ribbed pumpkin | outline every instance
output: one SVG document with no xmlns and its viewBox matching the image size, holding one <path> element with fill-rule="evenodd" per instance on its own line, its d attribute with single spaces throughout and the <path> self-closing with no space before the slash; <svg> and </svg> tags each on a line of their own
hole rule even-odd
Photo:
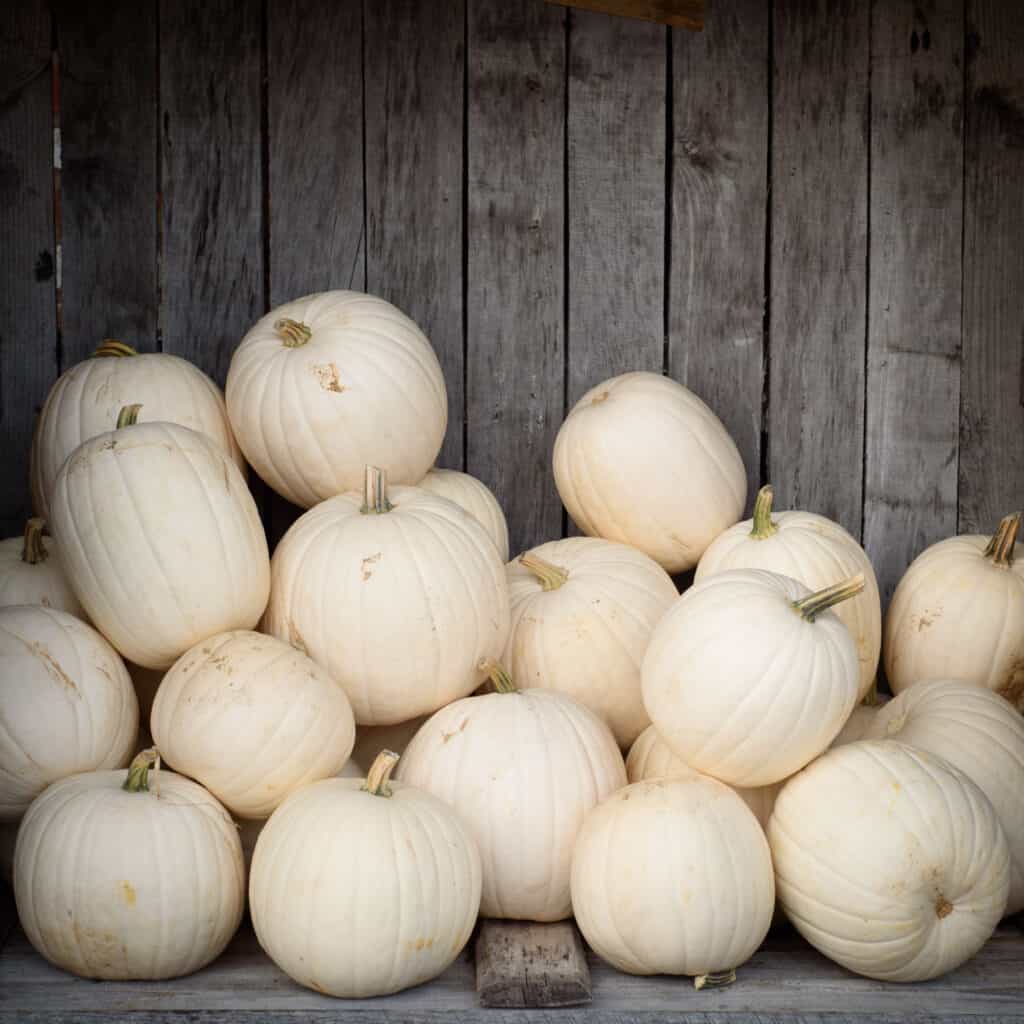
<svg viewBox="0 0 1024 1024">
<path fill-rule="evenodd" d="M 695 582 L 727 569 L 764 569 L 797 579 L 813 591 L 826 587 L 838 580 L 861 574 L 865 580 L 864 591 L 857 596 L 836 606 L 835 613 L 849 629 L 856 645 L 860 669 L 860 697 L 866 697 L 875 681 L 881 646 L 881 607 L 876 577 L 870 561 L 860 544 L 840 525 L 821 515 L 802 511 L 786 511 L 772 515 L 773 489 L 767 486 L 759 490 L 751 519 L 735 525 L 716 538 L 703 554 L 696 570 Z"/>
<path fill-rule="evenodd" d="M 554 444 L 553 467 L 557 489 L 572 519 L 585 534 L 622 542 L 644 551 L 672 574 L 693 567 L 712 540 L 741 517 L 746 497 L 746 475 L 738 449 L 719 419 L 700 399 L 681 384 L 653 372 L 631 372 L 606 380 L 583 395 L 562 424 Z"/>
<path fill-rule="evenodd" d="M 145 405 L 147 419 L 178 424 L 207 435 L 244 473 L 245 464 L 228 421 L 223 395 L 217 385 L 196 366 L 179 357 L 161 353 L 137 354 L 133 348 L 118 341 L 106 340 L 97 349 L 93 357 L 67 370 L 55 383 L 46 399 L 34 435 L 31 456 L 31 480 L 33 504 L 36 514 L 49 519 L 50 496 L 59 470 L 68 455 L 84 442 L 115 427 L 120 409 L 134 402 Z"/>
<path fill-rule="evenodd" d="M 653 629 L 679 595 L 670 577 L 653 559 L 626 545 L 594 538 L 568 538 L 535 547 L 506 566 L 511 607 L 512 625 L 503 660 L 513 678 L 523 687 L 542 686 L 564 692 L 586 705 L 608 723 L 621 747 L 628 747 L 650 721 L 641 699 L 640 666 Z"/>
<path fill-rule="evenodd" d="M 165 668 L 197 642 L 226 629 L 254 627 L 267 603 L 270 573 L 267 544 L 256 505 L 237 467 L 205 436 L 182 426 L 163 422 L 136 422 L 140 407 L 134 405 L 122 410 L 116 430 L 91 438 L 71 454 L 58 475 L 53 494 L 51 528 L 60 545 L 68 580 L 93 622 L 125 657 L 146 668 Z"/>
<path fill-rule="evenodd" d="M 94 629 L 68 613 L 39 606 L 11 606 L 0 609 L 0 820 L 17 821 L 37 795 L 53 782 L 77 772 L 126 766 L 135 743 L 138 725 L 138 706 L 129 675 L 117 653 Z"/>
<path fill-rule="evenodd" d="M 346 689 L 359 725 L 389 725 L 428 713 L 472 691 L 485 678 L 478 662 L 501 654 L 509 628 L 508 595 L 501 561 L 482 525 L 451 501 L 414 487 L 387 487 L 382 470 L 368 466 L 363 494 L 344 494 L 324 502 L 300 517 L 278 545 L 273 558 L 271 595 L 263 630 L 303 650 Z"/>
<path fill-rule="evenodd" d="M 503 562 L 507 562 L 509 557 L 509 543 L 507 523 L 500 505 L 491 490 L 481 481 L 472 475 L 454 470 L 434 467 L 417 485 L 431 492 L 454 502 L 475 517 L 484 527 L 494 543 Z"/>
<path fill-rule="evenodd" d="M 27 521 L 23 537 L 15 537 L 0 541 L 0 606 L 21 605 L 39 605 L 64 611 L 83 619 L 85 613 L 66 579 L 58 547 L 51 538 L 43 536 L 44 520 L 34 517 Z"/>
<path fill-rule="evenodd" d="M 402 780 L 434 795 L 456 810 L 469 827 L 479 847 L 483 864 L 482 915 L 493 917 L 555 922 L 570 916 L 570 863 L 576 835 L 587 811 L 627 782 L 623 760 L 609 728 L 591 711 L 565 694 L 545 689 L 517 690 L 509 675 L 495 663 L 488 665 L 497 692 L 462 699 L 440 710 L 423 725 L 407 747 L 398 772 Z"/>
<path fill-rule="evenodd" d="M 383 299 L 353 291 L 331 291 L 306 296 L 278 307 L 259 320 L 245 336 L 232 357 L 226 384 L 227 407 L 238 442 L 256 471 L 275 491 L 305 509 L 324 499 L 360 487 L 365 463 L 381 466 L 395 484 L 415 484 L 429 471 L 440 449 L 447 425 L 447 399 L 440 366 L 430 343 L 413 321 Z"/>
</svg>

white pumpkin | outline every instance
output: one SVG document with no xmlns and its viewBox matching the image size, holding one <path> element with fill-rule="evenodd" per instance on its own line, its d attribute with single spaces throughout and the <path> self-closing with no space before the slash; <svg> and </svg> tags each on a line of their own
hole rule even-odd
<svg viewBox="0 0 1024 1024">
<path fill-rule="evenodd" d="M 275 491 L 304 509 L 339 493 L 360 489 L 364 466 L 369 462 L 383 468 L 395 484 L 415 484 L 424 477 L 438 455 L 447 426 L 447 399 L 440 365 L 428 340 L 414 322 L 387 301 L 359 292 L 329 291 L 286 302 L 260 319 L 243 338 L 231 361 L 226 384 L 227 407 L 238 442 L 256 471 Z"/>
<path fill-rule="evenodd" d="M 364 778 L 379 753 L 386 749 L 402 755 L 414 735 L 429 716 L 424 715 L 392 725 L 382 726 L 357 726 L 356 737 L 350 760 L 358 767 Z"/>
<path fill-rule="evenodd" d="M 33 517 L 27 521 L 23 537 L 13 537 L 0 541 L 0 606 L 21 605 L 40 605 L 64 611 L 83 619 L 85 613 L 67 581 L 60 558 L 59 548 L 52 539 L 43 535 L 45 523 L 42 519 Z"/>
<path fill-rule="evenodd" d="M 68 613 L 39 606 L 11 606 L 0 609 L 0 820 L 17 821 L 35 797 L 50 784 L 66 776 L 95 769 L 126 766 L 137 738 L 138 706 L 129 675 L 117 653 L 98 632 Z"/>
<path fill-rule="evenodd" d="M 155 744 L 169 765 L 201 783 L 238 818 L 267 818 L 289 793 L 310 782 L 336 775 L 344 766 L 353 747 L 355 728 L 351 707 L 342 687 L 306 655 L 276 638 L 245 630 L 216 634 L 187 651 L 168 671 L 155 696 L 150 725 Z"/>
<path fill-rule="evenodd" d="M 867 739 L 894 739 L 942 758 L 969 777 L 986 795 L 996 812 L 1008 840 L 1011 854 L 1011 882 L 1007 915 L 1024 909 L 1024 719 L 1007 701 L 986 689 L 958 681 L 930 681 L 917 684 L 898 696 L 876 712 L 866 732 Z"/>
<path fill-rule="evenodd" d="M 654 627 L 679 595 L 669 575 L 652 559 L 632 547 L 595 538 L 569 538 L 540 545 L 506 565 L 512 622 L 503 662 L 520 687 L 542 686 L 564 692 L 586 705 L 607 722 L 621 747 L 628 747 L 649 722 L 640 693 L 640 666 Z"/>
<path fill-rule="evenodd" d="M 851 971 L 884 981 L 923 981 L 948 972 L 972 957 L 990 936 L 1005 911 L 1010 883 L 1009 845 L 991 804 L 975 784 L 940 758 L 896 742 L 860 741 L 831 750 L 786 784 L 778 798 L 768 827 L 779 898 L 789 919 L 812 946 Z"/>
<path fill-rule="evenodd" d="M 258 838 L 252 864 L 249 891 L 252 920 L 260 944 L 277 965 L 299 983 L 335 997 L 356 998 L 387 994 L 427 981 L 443 972 L 467 943 L 477 918 L 481 888 L 480 854 L 460 816 L 433 797 L 413 787 L 387 780 L 398 755 L 384 750 L 365 779 L 322 780 L 294 793 L 274 812 Z"/>
<path fill-rule="evenodd" d="M 881 605 L 877 582 L 872 565 L 861 545 L 840 525 L 825 517 L 811 512 L 785 511 L 772 516 L 773 489 L 768 485 L 759 490 L 751 519 L 735 525 L 716 538 L 703 554 L 696 570 L 695 582 L 727 569 L 764 569 L 797 579 L 813 591 L 821 589 L 840 579 L 862 574 L 865 580 L 864 592 L 835 607 L 835 613 L 850 631 L 856 646 L 860 668 L 860 698 L 869 695 L 875 681 L 881 646 Z"/>
<path fill-rule="evenodd" d="M 858 698 L 859 671 L 855 647 L 849 633 L 830 607 L 859 593 L 864 581 L 859 576 L 813 594 L 798 581 L 766 570 L 728 570 L 705 579 L 684 593 L 655 629 L 642 668 L 643 699 L 654 726 L 674 754 L 691 767 L 735 786 L 756 787 L 784 780 L 826 749 L 845 723 Z"/>
<path fill-rule="evenodd" d="M 576 843 L 572 865 L 572 904 L 579 929 L 595 952 L 618 969 L 634 974 L 695 975 L 697 986 L 736 969 L 758 949 L 769 929 L 775 900 L 772 866 L 767 840 L 753 813 L 730 787 L 695 772 L 682 776 L 637 782 L 611 796 L 587 815 Z"/>
<path fill-rule="evenodd" d="M 14 886 L 19 919 L 33 948 L 55 965 L 83 977 L 112 980 L 158 980 L 189 974 L 206 965 L 220 954 L 240 924 L 244 904 L 245 876 L 240 840 L 231 818 L 209 793 L 193 781 L 166 771 L 149 778 L 149 767 L 158 757 L 151 749 L 137 756 L 129 771 L 100 771 L 74 775 L 53 785 L 33 803 L 22 822 L 15 853 Z"/>
<path fill-rule="evenodd" d="M 469 474 L 454 470 L 434 467 L 417 484 L 430 492 L 449 499 L 468 512 L 482 524 L 494 543 L 503 562 L 507 562 L 509 558 L 509 541 L 507 523 L 500 505 L 491 490 L 480 480 Z"/>
<path fill-rule="evenodd" d="M 571 916 L 570 865 L 576 835 L 587 811 L 627 782 L 622 756 L 608 727 L 593 712 L 563 693 L 541 689 L 517 690 L 507 673 L 493 662 L 488 666 L 497 692 L 463 699 L 440 710 L 421 727 L 406 749 L 398 774 L 403 781 L 431 793 L 458 811 L 477 841 L 483 864 L 482 914 L 491 917 L 554 922 Z"/>
<path fill-rule="evenodd" d="M 415 487 L 387 488 L 382 471 L 368 466 L 364 494 L 344 494 L 324 502 L 300 517 L 278 545 L 273 557 L 271 598 L 264 621 L 264 631 L 291 643 L 320 664 L 346 689 L 359 725 L 389 725 L 427 714 L 470 692 L 482 681 L 481 659 L 500 656 L 509 628 L 508 597 L 503 568 L 494 546 L 479 522 L 452 502 Z"/>
<path fill-rule="evenodd" d="M 884 662 L 887 679 L 894 693 L 898 694 L 920 680 L 957 679 L 993 690 L 1024 712 L 1024 549 L 1015 542 L 1020 525 L 1020 513 L 1004 518 L 994 536 L 965 535 L 935 543 L 916 558 L 898 584 L 886 616 L 884 635 Z"/>
<path fill-rule="evenodd" d="M 200 640 L 227 629 L 253 627 L 258 621 L 267 602 L 270 576 L 267 544 L 256 505 L 236 465 L 206 436 L 176 424 L 156 422 L 135 423 L 138 406 L 123 409 L 117 429 L 88 440 L 70 455 L 58 475 L 52 498 L 52 530 L 60 545 L 68 579 L 92 621 L 124 656 L 146 668 L 164 668 Z"/>
<path fill-rule="evenodd" d="M 33 505 L 37 515 L 49 518 L 50 497 L 59 471 L 67 456 L 88 439 L 114 429 L 120 410 L 133 402 L 145 405 L 147 420 L 176 423 L 207 435 L 244 473 L 245 463 L 228 421 L 223 395 L 217 385 L 194 365 L 181 358 L 163 353 L 137 354 L 133 348 L 118 341 L 103 341 L 92 357 L 66 371 L 52 387 L 44 405 L 34 434 L 31 455 L 31 482 Z"/>
<path fill-rule="evenodd" d="M 554 480 L 563 503 L 583 533 L 625 543 L 640 549 L 673 574 L 694 566 L 713 539 L 741 517 L 746 499 L 746 475 L 738 449 L 719 419 L 697 396 L 676 381 L 651 372 L 632 372 L 611 378 L 588 391 L 573 407 L 557 434 L 553 455 Z"/>
<path fill-rule="evenodd" d="M 866 738 L 872 723 L 878 711 L 878 706 L 874 706 L 862 704 L 855 707 L 843 727 L 832 742 L 830 747 L 837 747 Z"/>
</svg>

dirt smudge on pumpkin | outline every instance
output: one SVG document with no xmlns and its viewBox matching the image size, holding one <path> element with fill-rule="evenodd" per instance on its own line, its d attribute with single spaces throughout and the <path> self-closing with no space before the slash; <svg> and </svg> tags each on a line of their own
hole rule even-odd
<svg viewBox="0 0 1024 1024">
<path fill-rule="evenodd" d="M 927 611 L 920 614 L 917 618 L 917 631 L 921 632 L 931 627 L 937 619 L 943 615 L 940 609 L 933 611 Z"/>
<path fill-rule="evenodd" d="M 466 728 L 469 722 L 469 718 L 464 718 L 457 729 L 451 732 L 446 732 L 442 731 L 442 744 L 447 744 L 450 739 L 463 732 Z"/>
<path fill-rule="evenodd" d="M 318 381 L 320 387 L 325 390 L 336 393 L 341 393 L 345 391 L 345 386 L 340 383 L 338 366 L 333 362 L 328 363 L 313 365 L 312 370 Z"/>
<path fill-rule="evenodd" d="M 28 645 L 32 651 L 42 659 L 49 673 L 76 695 L 80 695 L 78 688 L 72 679 L 68 676 L 59 663 L 53 657 L 45 646 L 38 642 L 32 641 Z"/>
<path fill-rule="evenodd" d="M 127 880 L 121 881 L 121 889 L 124 900 L 129 906 L 133 906 L 136 904 L 137 896 L 135 889 Z"/>
<path fill-rule="evenodd" d="M 425 939 L 419 936 L 417 939 L 408 941 L 407 946 L 409 950 L 420 951 L 427 949 L 428 950 L 434 945 L 434 938 Z"/>
<path fill-rule="evenodd" d="M 996 692 L 1007 700 L 1019 711 L 1024 712 L 1024 657 L 1018 657 L 1011 664 L 1003 682 L 996 688 Z"/>
<path fill-rule="evenodd" d="M 364 582 L 368 581 L 373 576 L 373 566 L 381 560 L 382 556 L 382 552 L 378 552 L 361 560 L 361 577 Z"/>
</svg>

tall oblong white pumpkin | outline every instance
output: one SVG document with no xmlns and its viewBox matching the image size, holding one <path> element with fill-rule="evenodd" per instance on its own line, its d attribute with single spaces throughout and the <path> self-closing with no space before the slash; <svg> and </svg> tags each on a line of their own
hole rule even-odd
<svg viewBox="0 0 1024 1024">
<path fill-rule="evenodd" d="M 494 543 L 503 562 L 507 562 L 509 558 L 509 542 L 507 522 L 501 507 L 492 491 L 478 478 L 460 471 L 434 467 L 416 485 L 454 502 L 472 515 L 482 524 Z"/>
<path fill-rule="evenodd" d="M 233 355 L 226 382 L 227 409 L 240 446 L 257 473 L 278 493 L 304 509 L 335 495 L 360 488 L 365 464 L 381 466 L 395 484 L 416 484 L 430 469 L 440 449 L 447 425 L 447 398 L 440 364 L 427 338 L 411 319 L 383 299 L 355 291 L 326 291 L 287 302 L 265 315 L 248 331 Z"/>
<path fill-rule="evenodd" d="M 0 541 L 0 606 L 19 605 L 38 605 L 68 612 L 84 620 L 86 616 L 66 577 L 60 555 L 59 547 L 52 538 L 44 536 L 44 520 L 34 517 L 27 521 L 23 537 L 13 537 Z"/>
<path fill-rule="evenodd" d="M 140 407 L 134 405 L 122 410 L 117 429 L 90 439 L 73 452 L 62 467 L 53 491 L 51 527 L 61 547 L 68 579 L 93 623 L 125 657 L 146 668 L 164 668 L 201 639 L 232 628 L 250 628 L 258 622 L 267 602 L 270 578 L 267 543 L 256 505 L 238 468 L 207 436 L 170 422 L 136 422 Z"/>
<path fill-rule="evenodd" d="M 719 419 L 706 404 L 684 386 L 659 374 L 640 371 L 614 376 L 586 392 L 569 413 L 556 436 L 553 454 L 554 479 L 562 502 L 583 533 L 628 544 L 644 552 L 673 574 L 694 566 L 713 539 L 741 517 L 746 498 L 746 476 L 739 450 Z"/>
</svg>

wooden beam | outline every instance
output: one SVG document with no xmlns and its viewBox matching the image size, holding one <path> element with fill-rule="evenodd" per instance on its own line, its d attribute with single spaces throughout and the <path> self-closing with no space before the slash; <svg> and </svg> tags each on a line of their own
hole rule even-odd
<svg viewBox="0 0 1024 1024">
<path fill-rule="evenodd" d="M 656 22 L 693 31 L 702 31 L 704 26 L 705 0 L 547 0 L 547 2 L 616 16 L 633 18 Z"/>
</svg>

